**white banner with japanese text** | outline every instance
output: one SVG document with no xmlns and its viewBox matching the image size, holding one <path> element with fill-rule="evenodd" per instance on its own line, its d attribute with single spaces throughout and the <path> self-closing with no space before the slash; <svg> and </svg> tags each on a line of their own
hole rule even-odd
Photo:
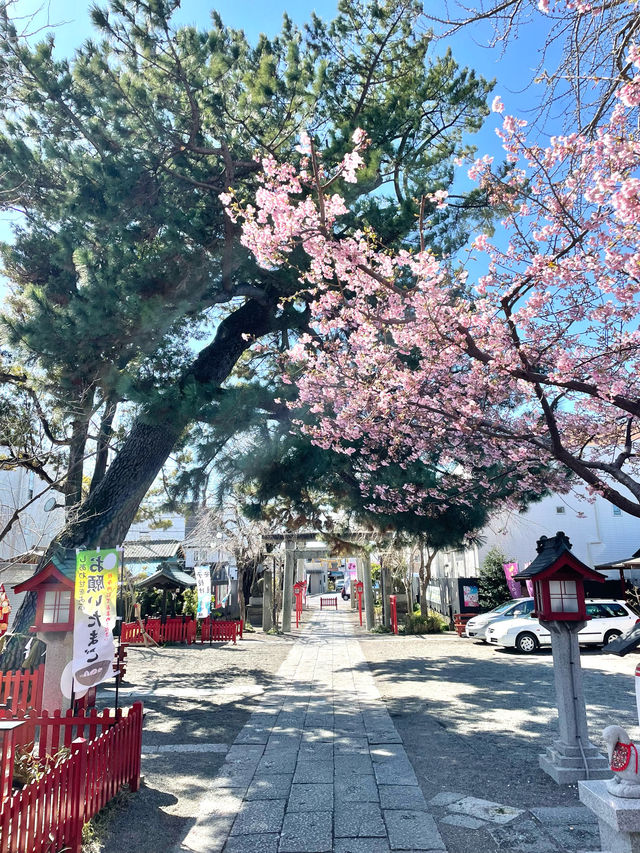
<svg viewBox="0 0 640 853">
<path fill-rule="evenodd" d="M 204 567 L 197 566 L 195 569 L 195 576 L 197 588 L 197 618 L 206 618 L 210 616 L 211 608 L 211 571 L 208 566 Z"/>
</svg>

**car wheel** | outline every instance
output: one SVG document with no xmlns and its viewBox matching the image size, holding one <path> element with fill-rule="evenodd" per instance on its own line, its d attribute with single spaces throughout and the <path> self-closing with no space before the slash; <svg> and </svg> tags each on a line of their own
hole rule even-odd
<svg viewBox="0 0 640 853">
<path fill-rule="evenodd" d="M 516 647 L 520 652 L 528 654 L 534 652 L 540 647 L 537 638 L 531 633 L 525 632 L 520 634 L 519 634 L 516 640 Z"/>
<path fill-rule="evenodd" d="M 618 630 L 610 630 L 605 634 L 603 642 L 605 646 L 606 645 L 613 640 L 616 639 L 622 635 L 622 632 Z"/>
</svg>

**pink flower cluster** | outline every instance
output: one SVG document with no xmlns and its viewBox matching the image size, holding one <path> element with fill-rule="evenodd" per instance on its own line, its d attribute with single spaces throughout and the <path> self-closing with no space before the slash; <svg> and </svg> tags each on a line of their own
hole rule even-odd
<svg viewBox="0 0 640 853">
<path fill-rule="evenodd" d="M 300 402 L 317 417 L 312 426 L 302 426 L 319 446 L 351 454 L 357 441 L 365 446 L 366 469 L 372 472 L 395 459 L 403 464 L 435 454 L 441 460 L 440 480 L 431 497 L 443 498 L 455 484 L 461 504 L 470 499 L 465 483 L 497 495 L 503 483 L 488 467 L 496 463 L 518 472 L 521 490 L 540 488 L 539 462 L 552 464 L 545 483 L 559 489 L 566 487 L 565 476 L 552 463 L 556 459 L 587 479 L 595 493 L 606 493 L 613 479 L 622 484 L 640 472 L 635 456 L 628 457 L 618 473 L 609 462 L 624 444 L 628 418 L 640 418 L 640 142 L 636 137 L 632 100 L 623 88 L 611 119 L 592 140 L 576 134 L 554 138 L 546 148 L 527 144 L 524 121 L 505 115 L 500 133 L 512 169 L 505 177 L 493 173 L 491 157 L 479 157 L 468 173 L 507 209 L 502 225 L 506 238 L 494 241 L 484 234 L 477 235 L 470 249 L 468 270 L 443 263 L 428 251 L 385 251 L 363 233 L 343 234 L 333 226 L 345 211 L 344 201 L 287 165 L 265 161 L 263 183 L 252 205 L 242 210 L 243 241 L 265 267 L 285 265 L 293 249 L 302 247 L 307 260 L 299 281 L 313 296 L 314 334 L 301 337 L 288 356 L 296 371 Z M 375 490 L 364 474 L 363 487 L 389 508 L 409 511 L 422 498 L 411 490 Z M 335 170 L 347 180 L 355 179 L 366 140 L 361 132 L 354 140 L 356 148 Z M 477 256 L 484 255 L 486 272 L 469 289 L 465 280 Z M 446 204 L 446 191 L 437 189 L 430 197 L 439 206 Z M 307 154 L 311 146 L 303 137 L 300 147 Z M 631 56 L 637 65 L 640 52 L 633 46 Z"/>
</svg>

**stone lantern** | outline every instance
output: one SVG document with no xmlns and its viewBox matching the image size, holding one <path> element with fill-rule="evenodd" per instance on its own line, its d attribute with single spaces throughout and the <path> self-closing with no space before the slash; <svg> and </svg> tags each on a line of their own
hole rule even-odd
<svg viewBox="0 0 640 853">
<path fill-rule="evenodd" d="M 51 712 L 57 709 L 63 710 L 68 705 L 62 693 L 60 682 L 63 670 L 73 656 L 73 629 L 75 612 L 74 601 L 76 561 L 75 552 L 69 552 L 70 556 L 66 557 L 62 551 L 53 555 L 47 564 L 32 577 L 14 587 L 15 592 L 34 592 L 36 596 L 36 611 L 34 623 L 30 630 L 47 646 L 43 688 L 42 707 Z"/>
<path fill-rule="evenodd" d="M 538 617 L 541 625 L 550 632 L 559 722 L 559 737 L 539 759 L 541 768 L 558 783 L 571 783 L 579 780 L 610 777 L 610 771 L 606 760 L 589 741 L 588 737 L 578 637 L 578 632 L 585 626 L 587 619 L 584 586 L 584 580 L 605 581 L 604 576 L 584 564 L 571 553 L 571 542 L 561 530 L 555 537 L 541 537 L 537 543 L 537 557 L 514 577 L 515 581 L 533 581 L 535 606 L 534 616 Z"/>
</svg>

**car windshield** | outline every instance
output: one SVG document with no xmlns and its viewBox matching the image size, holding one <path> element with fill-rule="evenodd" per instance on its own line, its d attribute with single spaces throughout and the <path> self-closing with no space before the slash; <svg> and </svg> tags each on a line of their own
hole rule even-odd
<svg viewBox="0 0 640 853">
<path fill-rule="evenodd" d="M 513 600 L 493 609 L 490 613 L 496 614 L 503 613 L 514 605 Z"/>
</svg>

